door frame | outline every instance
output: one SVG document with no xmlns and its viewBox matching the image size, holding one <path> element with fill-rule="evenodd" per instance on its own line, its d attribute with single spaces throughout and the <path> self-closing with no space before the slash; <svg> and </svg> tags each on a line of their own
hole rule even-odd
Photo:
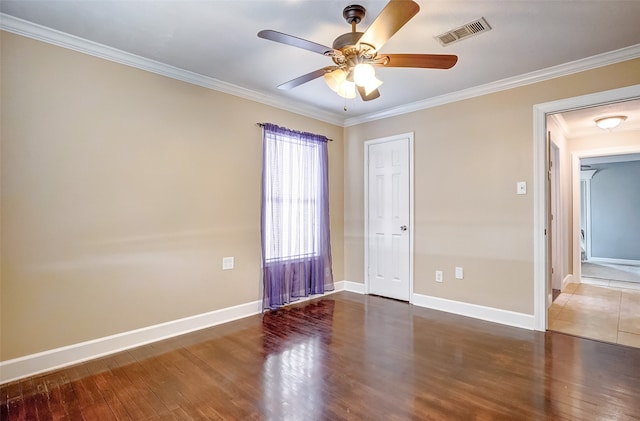
<svg viewBox="0 0 640 421">
<path fill-rule="evenodd" d="M 548 115 L 581 108 L 585 108 L 633 99 L 640 98 L 640 84 L 626 87 L 539 104 L 533 106 L 533 162 L 534 176 L 533 180 L 534 204 L 533 238 L 534 242 L 534 329 L 540 331 L 547 331 L 547 287 L 548 281 L 546 277 L 548 263 L 546 246 L 547 215 L 546 151 L 547 133 L 546 121 Z M 574 276 L 576 271 L 575 262 L 575 240 L 574 243 Z"/>
<path fill-rule="evenodd" d="M 369 188 L 369 147 L 373 145 L 399 140 L 408 139 L 409 143 L 409 190 L 409 227 L 408 231 L 409 239 L 409 303 L 413 303 L 414 279 L 414 176 L 414 132 L 406 133 L 368 140 L 364 141 L 364 251 L 364 274 L 365 294 L 369 294 L 370 281 L 369 278 L 369 243 L 370 239 L 368 234 L 369 220 L 369 196 L 368 192 Z"/>
<path fill-rule="evenodd" d="M 591 188 L 591 180 L 595 172 L 590 170 L 588 175 L 586 171 L 581 171 L 580 166 L 581 154 L 572 153 L 572 172 L 577 165 L 579 169 L 579 183 L 576 185 L 572 182 L 571 188 L 572 198 L 577 197 L 576 208 L 572 208 L 572 215 L 573 229 L 581 233 L 582 227 L 584 222 L 584 228 L 585 236 L 584 240 L 585 248 L 585 260 L 590 260 L 591 256 L 591 208 L 590 204 Z M 576 273 L 578 279 L 581 279 L 581 272 Z M 577 157 L 578 163 L 574 163 L 574 157 Z M 576 217 L 575 213 L 576 209 L 578 213 Z M 574 190 L 578 189 L 577 194 Z M 582 213 L 584 206 L 584 215 Z M 582 259 L 580 259 L 580 264 L 582 263 Z M 577 229 L 575 226 L 577 223 Z"/>
</svg>

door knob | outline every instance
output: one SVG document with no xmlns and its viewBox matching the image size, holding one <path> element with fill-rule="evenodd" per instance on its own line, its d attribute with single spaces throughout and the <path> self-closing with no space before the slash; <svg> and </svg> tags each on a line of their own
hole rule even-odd
<svg viewBox="0 0 640 421">
<path fill-rule="evenodd" d="M 404 232 L 405 231 L 407 231 L 407 227 L 408 226 L 404 225 L 400 227 L 400 230 Z"/>
</svg>

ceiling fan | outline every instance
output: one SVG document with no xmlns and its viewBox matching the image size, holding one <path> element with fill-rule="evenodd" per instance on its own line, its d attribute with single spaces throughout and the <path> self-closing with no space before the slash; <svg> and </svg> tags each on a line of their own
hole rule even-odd
<svg viewBox="0 0 640 421">
<path fill-rule="evenodd" d="M 359 5 L 348 5 L 343 11 L 343 17 L 352 26 L 352 31 L 338 36 L 331 47 L 272 30 L 263 30 L 258 33 L 258 37 L 304 49 L 330 57 L 334 64 L 303 75 L 278 86 L 279 89 L 287 90 L 298 86 L 322 76 L 329 87 L 340 96 L 346 98 L 355 98 L 357 92 L 365 102 L 380 97 L 378 88 L 382 83 L 375 75 L 375 67 L 398 67 L 448 69 L 454 66 L 459 58 L 455 55 L 429 54 L 380 54 L 379 49 L 420 10 L 419 4 L 411 0 L 391 0 L 368 28 L 365 32 L 356 32 L 356 26 L 365 17 L 366 9 Z"/>
</svg>

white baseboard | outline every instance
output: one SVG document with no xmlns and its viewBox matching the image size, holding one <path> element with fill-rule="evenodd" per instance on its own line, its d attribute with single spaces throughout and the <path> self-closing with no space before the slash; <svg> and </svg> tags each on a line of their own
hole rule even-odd
<svg viewBox="0 0 640 421">
<path fill-rule="evenodd" d="M 588 259 L 588 263 L 603 263 L 616 264 L 636 266 L 640 266 L 640 260 L 619 259 L 611 258 L 592 257 Z"/>
<path fill-rule="evenodd" d="M 365 294 L 365 285 L 362 283 L 355 282 L 351 281 L 345 281 L 347 280 L 343 281 L 342 282 L 344 291 L 352 292 L 360 294 Z"/>
<path fill-rule="evenodd" d="M 143 345 L 254 315 L 262 312 L 262 300 L 243 304 L 143 328 L 63 347 L 0 362 L 0 384 L 72 365 Z M 335 282 L 335 290 L 328 292 L 325 295 L 340 291 L 349 291 L 364 294 L 364 285 L 355 282 L 345 281 Z M 296 301 L 296 303 L 320 297 L 317 295 Z"/>
<path fill-rule="evenodd" d="M 414 293 L 412 303 L 415 305 L 428 308 L 483 320 L 530 330 L 534 330 L 534 315 L 527 314 L 489 307 L 456 301 Z"/>
<path fill-rule="evenodd" d="M 261 313 L 263 303 L 259 300 L 202 314 L 80 343 L 0 362 L 0 384 L 68 366 L 165 339 Z M 412 303 L 415 305 L 498 323 L 529 329 L 533 329 L 533 316 L 514 312 L 417 294 L 413 294 Z M 335 290 L 324 295 L 340 291 L 347 291 L 365 295 L 365 284 L 346 280 L 335 283 Z M 307 299 L 319 298 L 314 296 Z"/>
<path fill-rule="evenodd" d="M 573 274 L 569 274 L 562 280 L 561 285 L 561 291 L 564 291 L 567 285 L 573 282 Z"/>
<path fill-rule="evenodd" d="M 146 344 L 202 329 L 260 313 L 262 309 L 262 302 L 259 300 L 206 313 L 151 326 L 101 338 L 0 362 L 0 384 L 82 362 Z"/>
</svg>

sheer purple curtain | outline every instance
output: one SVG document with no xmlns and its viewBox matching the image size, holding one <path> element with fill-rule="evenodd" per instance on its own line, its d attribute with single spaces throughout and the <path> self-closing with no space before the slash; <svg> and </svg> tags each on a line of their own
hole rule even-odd
<svg viewBox="0 0 640 421">
<path fill-rule="evenodd" d="M 328 184 L 327 138 L 319 135 L 295 131 L 269 124 L 263 124 L 263 155 L 261 224 L 263 271 L 263 308 L 274 309 L 311 294 L 320 294 L 334 289 L 331 262 L 329 219 Z"/>
</svg>

